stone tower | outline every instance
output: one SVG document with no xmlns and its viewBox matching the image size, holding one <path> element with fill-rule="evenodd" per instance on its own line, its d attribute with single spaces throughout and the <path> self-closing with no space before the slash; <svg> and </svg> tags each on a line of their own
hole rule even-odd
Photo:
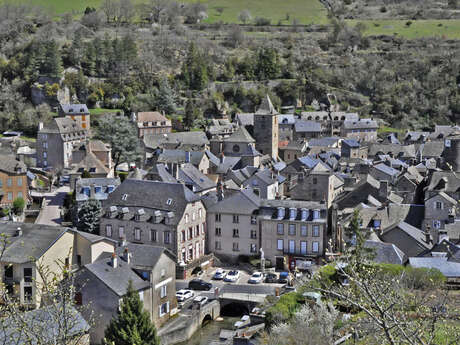
<svg viewBox="0 0 460 345">
<path fill-rule="evenodd" d="M 445 146 L 444 151 L 442 155 L 444 159 L 444 161 L 450 165 L 445 168 L 449 169 L 452 168 L 453 171 L 458 172 L 460 171 L 460 134 L 455 136 L 449 137 L 444 140 Z"/>
<path fill-rule="evenodd" d="M 278 157 L 278 142 L 279 138 L 278 117 L 279 113 L 275 109 L 268 95 L 262 100 L 261 104 L 254 116 L 254 138 L 256 141 L 256 149 L 263 155 L 267 154 L 277 161 Z"/>
</svg>

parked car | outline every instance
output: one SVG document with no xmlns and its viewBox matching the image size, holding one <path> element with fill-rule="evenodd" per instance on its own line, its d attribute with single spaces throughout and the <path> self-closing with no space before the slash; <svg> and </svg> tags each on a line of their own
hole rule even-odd
<svg viewBox="0 0 460 345">
<path fill-rule="evenodd" d="M 233 271 L 229 271 L 224 279 L 225 282 L 237 282 L 240 277 L 240 272 L 237 270 L 231 270 Z"/>
<path fill-rule="evenodd" d="M 289 274 L 289 273 L 284 271 L 280 273 L 278 282 L 284 284 L 288 284 L 290 279 Z"/>
<path fill-rule="evenodd" d="M 225 278 L 226 274 L 226 273 L 222 268 L 218 268 L 214 274 L 213 279 L 218 280 L 223 280 Z"/>
<path fill-rule="evenodd" d="M 212 284 L 201 279 L 194 279 L 190 281 L 188 285 L 188 289 L 195 290 L 204 290 L 208 291 L 212 288 Z"/>
<path fill-rule="evenodd" d="M 194 292 L 190 290 L 186 289 L 182 289 L 176 292 L 176 297 L 178 302 L 183 302 L 193 297 L 194 296 Z"/>
<path fill-rule="evenodd" d="M 267 273 L 265 278 L 265 282 L 270 283 L 274 283 L 278 282 L 278 277 L 276 273 Z"/>
<path fill-rule="evenodd" d="M 208 299 L 208 297 L 204 296 L 198 296 L 194 298 L 193 303 L 200 305 L 203 305 L 207 303 Z"/>
<path fill-rule="evenodd" d="M 250 324 L 250 316 L 248 315 L 243 315 L 240 320 L 235 322 L 234 327 L 237 329 L 244 327 Z"/>
<path fill-rule="evenodd" d="M 262 273 L 260 272 L 254 272 L 251 276 L 248 281 L 248 283 L 254 284 L 258 284 L 262 282 L 264 277 Z"/>
</svg>

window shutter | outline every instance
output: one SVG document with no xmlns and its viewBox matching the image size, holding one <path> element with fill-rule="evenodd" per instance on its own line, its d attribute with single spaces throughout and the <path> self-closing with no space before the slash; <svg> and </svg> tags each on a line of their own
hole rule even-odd
<svg viewBox="0 0 460 345">
<path fill-rule="evenodd" d="M 166 312 L 169 313 L 169 300 L 167 303 L 167 308 Z"/>
</svg>

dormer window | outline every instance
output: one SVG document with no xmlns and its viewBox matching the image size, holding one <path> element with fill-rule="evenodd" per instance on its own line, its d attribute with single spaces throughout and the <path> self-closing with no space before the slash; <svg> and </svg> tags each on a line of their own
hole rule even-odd
<svg viewBox="0 0 460 345">
<path fill-rule="evenodd" d="M 379 219 L 374 219 L 373 222 L 373 228 L 376 229 L 380 229 L 381 225 L 381 220 Z"/>
<path fill-rule="evenodd" d="M 129 212 L 129 208 L 127 207 L 123 207 L 122 210 L 123 215 L 124 214 L 128 214 Z"/>
<path fill-rule="evenodd" d="M 121 197 L 122 201 L 126 201 L 128 197 L 128 194 L 123 194 L 122 199 Z"/>
<path fill-rule="evenodd" d="M 166 202 L 166 206 L 167 204 L 168 206 L 172 204 L 172 199 L 170 198 L 168 198 Z"/>
<path fill-rule="evenodd" d="M 101 193 L 102 191 L 102 186 L 95 186 L 95 193 Z"/>
<path fill-rule="evenodd" d="M 73 108 L 70 108 L 69 111 L 69 113 L 72 113 L 73 112 Z"/>
<path fill-rule="evenodd" d="M 80 108 L 80 112 L 84 113 L 83 112 L 85 111 L 84 108 Z"/>
<path fill-rule="evenodd" d="M 107 193 L 112 193 L 114 190 L 114 186 L 112 185 L 108 185 L 107 188 Z"/>
</svg>

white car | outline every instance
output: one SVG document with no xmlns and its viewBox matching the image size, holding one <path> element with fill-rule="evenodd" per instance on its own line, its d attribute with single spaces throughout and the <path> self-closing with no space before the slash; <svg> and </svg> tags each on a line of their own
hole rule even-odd
<svg viewBox="0 0 460 345">
<path fill-rule="evenodd" d="M 233 271 L 229 271 L 224 279 L 225 282 L 237 282 L 240 277 L 240 272 L 237 270 L 231 270 Z"/>
<path fill-rule="evenodd" d="M 264 278 L 264 275 L 260 272 L 254 272 L 251 276 L 248 281 L 248 283 L 254 284 L 258 284 L 262 282 Z"/>
<path fill-rule="evenodd" d="M 225 278 L 226 274 L 226 273 L 222 268 L 218 268 L 214 274 L 213 279 L 218 280 L 223 280 Z"/>
<path fill-rule="evenodd" d="M 204 296 L 198 296 L 194 298 L 193 303 L 195 303 L 199 305 L 204 305 L 208 301 L 208 297 Z"/>
<path fill-rule="evenodd" d="M 190 290 L 184 289 L 183 289 L 176 292 L 176 297 L 178 302 L 183 302 L 193 297 L 194 296 L 194 292 Z"/>
</svg>

